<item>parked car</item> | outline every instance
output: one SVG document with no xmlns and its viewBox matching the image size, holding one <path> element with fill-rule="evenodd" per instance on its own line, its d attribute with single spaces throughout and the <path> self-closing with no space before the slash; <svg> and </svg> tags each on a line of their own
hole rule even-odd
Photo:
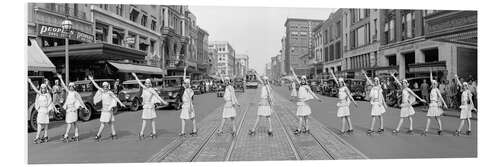
<svg viewBox="0 0 500 167">
<path fill-rule="evenodd" d="M 235 78 L 233 84 L 234 82 L 234 87 L 235 91 L 238 91 L 245 92 L 245 82 L 244 78 Z"/>
<path fill-rule="evenodd" d="M 174 107 L 177 110 L 181 109 L 181 103 L 182 93 L 184 93 L 180 91 L 184 90 L 182 88 L 183 76 L 167 76 L 163 78 L 164 83 L 164 87 L 161 91 L 162 93 L 160 94 L 166 94 L 163 99 L 170 104 L 168 106 Z M 190 78 L 189 76 L 186 78 Z"/>
<path fill-rule="evenodd" d="M 141 100 L 142 89 L 139 84 L 136 80 L 127 80 L 122 83 L 122 85 L 123 89 L 119 92 L 118 97 L 130 110 L 135 111 L 139 110 L 141 106 L 142 98 Z M 144 83 L 144 80 L 141 80 L 142 83 Z"/>
<path fill-rule="evenodd" d="M 201 84 L 203 84 L 201 80 L 195 80 L 191 81 L 191 88 L 193 91 L 195 95 L 202 94 L 203 85 Z"/>
<path fill-rule="evenodd" d="M 320 82 L 322 81 L 318 80 L 311 80 L 310 83 L 311 90 L 316 93 L 320 92 Z"/>
<path fill-rule="evenodd" d="M 83 80 L 81 81 L 75 81 L 75 89 L 80 95 L 85 105 L 88 110 L 82 108 L 78 110 L 78 116 L 81 121 L 88 121 L 95 117 L 99 115 L 102 108 L 102 102 L 96 103 L 95 105 L 93 100 L 95 93 L 96 95 L 97 90 L 91 82 L 90 80 Z M 95 79 L 95 81 L 98 85 L 102 85 L 103 82 L 106 82 L 111 83 L 115 80 L 111 79 Z M 114 112 L 117 112 L 118 108 L 114 108 Z M 110 88 L 113 89 L 113 84 L 110 84 Z"/>
<path fill-rule="evenodd" d="M 326 80 L 326 84 L 321 93 L 322 94 L 326 96 L 330 96 L 332 97 L 337 96 L 338 92 L 338 86 L 335 82 L 333 78 L 331 79 Z"/>
<path fill-rule="evenodd" d="M 345 79 L 345 83 L 351 92 L 352 97 L 356 100 L 364 100 L 366 96 L 366 80 L 360 79 L 353 79 L 347 78 L 349 79 Z"/>
<path fill-rule="evenodd" d="M 28 85 L 28 112 L 27 116 L 28 116 L 27 120 L 28 128 L 29 131 L 33 131 L 37 129 L 37 111 L 34 106 L 34 103 L 37 95 L 35 91 Z M 63 110 L 61 105 L 54 106 L 58 109 L 60 113 L 55 113 L 57 112 L 51 111 L 49 114 L 49 119 L 54 120 L 63 120 L 65 117 L 65 111 Z M 43 81 L 44 77 L 42 76 L 28 76 L 35 85 L 40 85 Z M 63 93 L 63 97 L 61 98 L 65 99 L 65 93 Z"/>
</svg>

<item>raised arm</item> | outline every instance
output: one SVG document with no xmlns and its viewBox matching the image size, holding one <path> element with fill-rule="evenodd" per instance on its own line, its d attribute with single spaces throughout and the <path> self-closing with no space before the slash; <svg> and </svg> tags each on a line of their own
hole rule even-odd
<svg viewBox="0 0 500 167">
<path fill-rule="evenodd" d="M 363 70 L 361 71 L 363 75 L 364 75 L 367 80 L 369 85 L 375 85 L 373 83 L 367 75 L 365 71 Z"/>
<path fill-rule="evenodd" d="M 462 87 L 463 89 L 463 86 L 458 77 L 459 76 L 455 74 L 454 79 L 456 79 L 456 81 L 461 89 Z"/>
<path fill-rule="evenodd" d="M 69 92 L 69 90 L 67 86 L 63 80 L 61 75 L 59 74 L 57 74 L 57 76 L 59 79 L 63 88 L 64 88 L 66 92 Z"/>
<path fill-rule="evenodd" d="M 294 71 L 293 67 L 290 67 L 291 71 L 293 75 L 293 77 L 299 84 L 300 82 L 300 81 Z"/>
<path fill-rule="evenodd" d="M 431 84 L 433 79 L 432 71 L 430 73 L 430 78 Z"/>
<path fill-rule="evenodd" d="M 397 79 L 394 75 L 394 73 L 389 74 L 394 78 L 395 82 L 401 87 L 402 87 L 402 85 L 398 78 Z"/>
<path fill-rule="evenodd" d="M 186 75 L 187 67 L 189 66 L 185 66 L 183 72 L 183 81 L 187 80 L 186 79 Z"/>
<path fill-rule="evenodd" d="M 333 78 L 337 85 L 339 84 L 338 81 L 338 80 L 332 71 L 328 70 L 327 70 Z"/>
<path fill-rule="evenodd" d="M 410 89 L 408 89 L 410 94 L 415 97 L 419 100 L 425 103 L 426 101 L 425 100 L 421 98 L 417 95 Z"/>
<path fill-rule="evenodd" d="M 440 100 L 446 109 L 447 108 L 449 107 L 447 106 L 446 103 L 443 98 L 440 92 L 438 91 L 437 90 L 437 94 Z"/>
<path fill-rule="evenodd" d="M 354 103 L 357 108 L 358 106 L 351 94 L 350 90 L 346 88 L 346 93 L 351 101 Z"/>
<path fill-rule="evenodd" d="M 42 94 L 41 93 L 32 82 L 31 79 L 28 78 L 28 82 L 33 90 L 38 94 Z"/>
<path fill-rule="evenodd" d="M 264 84 L 264 83 L 260 77 L 259 78 L 260 74 L 257 72 L 255 73 L 257 74 L 256 78 L 259 83 Z"/>
<path fill-rule="evenodd" d="M 100 87 L 99 86 L 94 80 L 92 76 L 88 76 L 89 79 L 92 83 L 99 91 L 103 91 L 104 90 Z"/>
<path fill-rule="evenodd" d="M 140 86 L 144 89 L 147 87 L 139 80 L 139 79 L 135 73 L 132 73 L 133 76 Z"/>
</svg>

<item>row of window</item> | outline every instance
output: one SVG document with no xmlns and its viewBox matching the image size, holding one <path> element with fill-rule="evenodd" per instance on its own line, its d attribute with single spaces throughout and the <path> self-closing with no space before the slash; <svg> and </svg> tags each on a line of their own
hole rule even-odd
<svg viewBox="0 0 500 167">
<path fill-rule="evenodd" d="M 146 37 L 139 37 L 139 41 L 134 41 L 133 43 L 127 43 L 126 40 L 128 38 L 136 39 L 137 35 L 130 31 L 127 37 L 125 37 L 125 31 L 114 27 L 112 33 L 112 34 L 108 34 L 108 26 L 103 24 L 97 23 L 96 22 L 95 33 L 96 41 L 99 41 L 127 47 L 140 50 L 145 52 L 149 50 L 150 53 L 154 53 L 156 45 L 156 41 L 154 40 L 149 40 L 148 42 Z M 135 43 L 139 42 L 139 48 L 136 48 Z M 111 35 L 111 41 L 108 41 L 108 39 L 109 35 Z"/>
<path fill-rule="evenodd" d="M 134 8 L 130 11 L 129 16 L 129 20 L 135 23 L 141 23 L 139 24 L 145 27 L 148 27 L 148 18 L 151 17 L 150 25 L 149 28 L 154 31 L 156 31 L 157 26 L 157 22 L 155 17 L 153 16 L 148 16 L 148 14 L 143 12 L 139 12 L 137 9 Z M 124 5 L 122 4 L 118 4 L 114 5 L 114 8 L 110 7 L 112 5 L 104 4 L 99 4 L 99 6 L 101 9 L 114 11 L 114 13 L 118 15 L 123 17 L 124 11 L 123 13 L 124 7 Z M 140 17 L 140 21 L 139 19 Z"/>
<path fill-rule="evenodd" d="M 361 26 L 354 30 L 350 32 L 350 48 L 352 49 L 364 46 L 370 44 L 371 40 L 370 29 L 370 23 L 368 23 L 366 24 Z"/>
<path fill-rule="evenodd" d="M 358 69 L 363 68 L 370 67 L 372 63 L 371 64 L 370 57 L 370 53 L 365 53 L 367 54 L 363 54 L 355 56 L 348 58 L 350 59 L 350 63 L 351 69 Z"/>
</svg>

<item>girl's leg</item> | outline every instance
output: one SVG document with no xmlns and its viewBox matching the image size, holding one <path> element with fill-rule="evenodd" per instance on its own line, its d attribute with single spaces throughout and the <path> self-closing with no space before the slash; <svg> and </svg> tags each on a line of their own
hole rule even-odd
<svg viewBox="0 0 500 167">
<path fill-rule="evenodd" d="M 371 124 L 370 131 L 373 131 L 375 125 L 376 117 L 374 116 L 372 116 Z"/>
<path fill-rule="evenodd" d="M 459 133 L 463 127 L 463 126 L 465 122 L 465 120 L 463 119 L 461 119 L 459 126 L 457 130 Z"/>
<path fill-rule="evenodd" d="M 45 124 L 44 127 L 44 137 L 48 137 L 48 124 Z"/>
<path fill-rule="evenodd" d="M 185 119 L 181 119 L 181 134 L 184 134 L 185 132 Z"/>
<path fill-rule="evenodd" d="M 384 125 L 383 122 L 384 124 L 383 117 L 382 115 L 381 115 L 379 116 L 380 122 L 380 130 L 383 130 L 384 129 Z"/>
<path fill-rule="evenodd" d="M 226 120 L 226 118 L 223 118 L 220 125 L 218 129 L 218 131 L 220 134 L 223 130 L 223 126 Z"/>
<path fill-rule="evenodd" d="M 232 127 L 232 131 L 235 132 L 236 132 L 237 128 L 236 130 L 236 124 L 235 117 L 231 117 Z"/>
<path fill-rule="evenodd" d="M 67 138 L 68 136 L 68 134 L 71 128 L 72 123 L 67 123 L 66 132 L 65 130 L 64 138 Z"/>
<path fill-rule="evenodd" d="M 342 122 L 341 127 L 341 131 L 342 133 L 345 132 L 345 129 L 346 117 L 341 117 Z"/>
<path fill-rule="evenodd" d="M 269 116 L 267 117 L 269 124 L 269 131 L 272 132 L 272 125 L 271 120 L 271 116 Z"/>
<path fill-rule="evenodd" d="M 470 118 L 467 118 L 468 130 L 469 131 L 471 131 L 471 122 Z"/>
<path fill-rule="evenodd" d="M 440 117 L 436 117 L 438 124 L 440 132 L 441 130 L 442 132 L 442 123 Z"/>
<path fill-rule="evenodd" d="M 428 131 L 430 124 L 430 120 L 431 122 L 430 117 L 428 117 L 427 120 L 426 125 L 425 132 L 429 132 Z"/>
<path fill-rule="evenodd" d="M 77 122 L 72 123 L 74 124 L 74 136 L 77 137 L 79 136 L 79 131 L 78 127 Z"/>
<path fill-rule="evenodd" d="M 193 132 L 195 132 L 196 134 L 197 130 L 196 122 L 195 118 L 192 118 L 193 128 Z"/>
<path fill-rule="evenodd" d="M 97 136 L 101 136 L 101 134 L 104 128 L 104 124 L 102 121 L 98 131 Z"/>
<path fill-rule="evenodd" d="M 299 116 L 299 126 L 296 128 L 300 131 L 301 128 L 302 130 L 303 125 L 302 121 L 303 123 L 303 117 L 301 116 Z"/>
<path fill-rule="evenodd" d="M 260 119 L 260 116 L 257 116 L 257 117 L 254 124 L 252 129 L 250 130 L 254 132 L 255 131 L 257 126 Z"/>
<path fill-rule="evenodd" d="M 152 130 L 152 134 L 156 134 L 156 130 L 155 119 L 152 119 L 151 122 Z"/>
<path fill-rule="evenodd" d="M 409 130 L 412 131 L 413 131 L 413 121 L 412 116 L 410 116 L 408 117 L 409 121 Z"/>
<path fill-rule="evenodd" d="M 396 131 L 398 131 L 399 132 L 402 125 L 404 121 L 404 118 L 400 118 L 399 122 L 397 126 Z"/>
<path fill-rule="evenodd" d="M 113 135 L 117 135 L 116 134 L 114 123 L 112 120 L 110 123 L 111 130 L 111 134 Z"/>
<path fill-rule="evenodd" d="M 139 135 L 142 136 L 144 133 L 145 128 L 146 124 L 146 120 L 143 119 L 142 122 L 140 133 Z"/>
<path fill-rule="evenodd" d="M 351 116 L 346 116 L 347 122 L 349 127 L 349 131 L 350 129 L 352 132 L 353 128 L 352 123 L 350 117 Z"/>
<path fill-rule="evenodd" d="M 37 131 L 35 139 L 36 138 L 40 138 L 41 129 L 43 128 L 41 124 L 37 124 Z"/>
</svg>

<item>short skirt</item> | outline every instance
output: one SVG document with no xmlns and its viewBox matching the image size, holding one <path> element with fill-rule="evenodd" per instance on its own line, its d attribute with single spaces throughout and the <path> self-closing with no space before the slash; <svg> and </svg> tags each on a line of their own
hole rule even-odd
<svg viewBox="0 0 500 167">
<path fill-rule="evenodd" d="M 78 119 L 78 110 L 74 108 L 73 108 L 66 110 L 65 122 L 69 124 L 69 123 L 73 123 L 77 121 Z"/>
<path fill-rule="evenodd" d="M 181 120 L 182 119 L 191 119 L 195 117 L 194 109 L 192 109 L 190 104 L 183 104 L 182 107 L 180 115 Z"/>
<path fill-rule="evenodd" d="M 349 104 L 345 102 L 340 102 L 342 103 L 337 103 L 338 110 L 337 113 L 337 117 L 341 117 L 350 116 L 350 113 Z"/>
<path fill-rule="evenodd" d="M 143 106 L 142 115 L 142 119 L 153 119 L 157 117 L 156 111 L 155 110 L 154 105 L 145 105 Z"/>
<path fill-rule="evenodd" d="M 49 111 L 47 107 L 40 107 L 37 112 L 37 123 L 40 124 L 49 124 Z"/>
<path fill-rule="evenodd" d="M 401 107 L 400 116 L 401 118 L 405 118 L 411 116 L 415 114 L 414 108 L 409 104 L 402 104 Z"/>
<path fill-rule="evenodd" d="M 296 97 L 297 95 L 297 91 L 294 89 L 292 89 L 291 95 L 292 97 Z"/>
<path fill-rule="evenodd" d="M 114 116 L 112 112 L 114 111 L 112 110 L 108 111 L 101 111 L 100 120 L 100 122 L 105 123 L 112 122 L 116 121 L 115 120 Z"/>
<path fill-rule="evenodd" d="M 431 117 L 441 116 L 443 112 L 442 108 L 438 106 L 438 104 L 434 102 L 432 102 L 429 104 L 429 108 L 426 116 Z"/>
<path fill-rule="evenodd" d="M 225 104 L 223 109 L 223 113 L 222 117 L 225 118 L 229 118 L 236 117 L 236 110 L 232 104 L 231 102 L 226 102 L 226 104 Z"/>
<path fill-rule="evenodd" d="M 272 112 L 271 106 L 267 105 L 260 105 L 258 106 L 257 115 L 260 116 L 270 116 Z"/>
<path fill-rule="evenodd" d="M 467 119 L 472 118 L 472 114 L 471 111 L 472 107 L 469 105 L 462 105 L 460 106 L 461 110 L 460 115 L 460 119 Z"/>
<path fill-rule="evenodd" d="M 374 116 L 378 116 L 382 115 L 386 111 L 383 105 L 379 103 L 374 103 L 376 104 L 372 104 L 371 115 Z"/>
<path fill-rule="evenodd" d="M 307 103 L 303 102 L 297 102 L 297 110 L 296 115 L 299 116 L 309 116 L 311 113 L 311 109 Z"/>
</svg>

